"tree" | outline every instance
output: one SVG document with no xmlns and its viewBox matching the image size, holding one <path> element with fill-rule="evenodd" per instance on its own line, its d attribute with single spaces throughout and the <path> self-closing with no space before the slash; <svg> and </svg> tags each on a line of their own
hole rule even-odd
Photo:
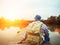
<svg viewBox="0 0 60 45">
<path fill-rule="evenodd" d="M 57 17 L 56 16 L 52 16 L 47 19 L 47 20 L 50 25 L 55 25 L 56 23 L 57 18 L 56 20 Z"/>
</svg>

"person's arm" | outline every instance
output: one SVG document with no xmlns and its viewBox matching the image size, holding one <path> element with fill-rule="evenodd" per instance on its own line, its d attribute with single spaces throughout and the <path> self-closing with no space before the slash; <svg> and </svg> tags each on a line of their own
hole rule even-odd
<svg viewBox="0 0 60 45">
<path fill-rule="evenodd" d="M 42 26 L 42 34 L 44 35 L 46 35 L 44 34 L 49 35 L 48 27 L 44 24 Z"/>
</svg>

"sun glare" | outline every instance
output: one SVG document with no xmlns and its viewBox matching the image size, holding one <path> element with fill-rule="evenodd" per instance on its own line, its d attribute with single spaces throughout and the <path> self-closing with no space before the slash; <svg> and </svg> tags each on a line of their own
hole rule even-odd
<svg viewBox="0 0 60 45">
<path fill-rule="evenodd" d="M 5 15 L 4 17 L 7 19 L 9 19 L 13 21 L 18 18 L 14 15 Z"/>
</svg>

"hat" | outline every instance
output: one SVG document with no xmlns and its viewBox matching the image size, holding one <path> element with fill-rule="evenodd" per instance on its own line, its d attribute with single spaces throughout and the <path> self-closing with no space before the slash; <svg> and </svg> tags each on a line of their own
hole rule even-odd
<svg viewBox="0 0 60 45">
<path fill-rule="evenodd" d="M 39 15 L 37 15 L 33 18 L 36 20 L 40 20 L 41 18 L 41 16 Z"/>
</svg>

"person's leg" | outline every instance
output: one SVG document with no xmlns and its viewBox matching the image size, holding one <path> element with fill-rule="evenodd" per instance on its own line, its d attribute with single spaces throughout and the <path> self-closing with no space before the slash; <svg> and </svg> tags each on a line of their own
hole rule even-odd
<svg viewBox="0 0 60 45">
<path fill-rule="evenodd" d="M 25 36 L 26 37 L 21 40 L 22 41 L 17 42 L 17 44 L 20 44 L 24 42 L 27 38 L 28 34 L 26 32 Z"/>
<path fill-rule="evenodd" d="M 49 36 L 44 36 L 44 40 L 41 45 L 45 44 L 46 42 L 50 42 L 50 40 Z"/>
<path fill-rule="evenodd" d="M 46 41 L 45 40 L 40 44 L 43 45 Z"/>
</svg>

